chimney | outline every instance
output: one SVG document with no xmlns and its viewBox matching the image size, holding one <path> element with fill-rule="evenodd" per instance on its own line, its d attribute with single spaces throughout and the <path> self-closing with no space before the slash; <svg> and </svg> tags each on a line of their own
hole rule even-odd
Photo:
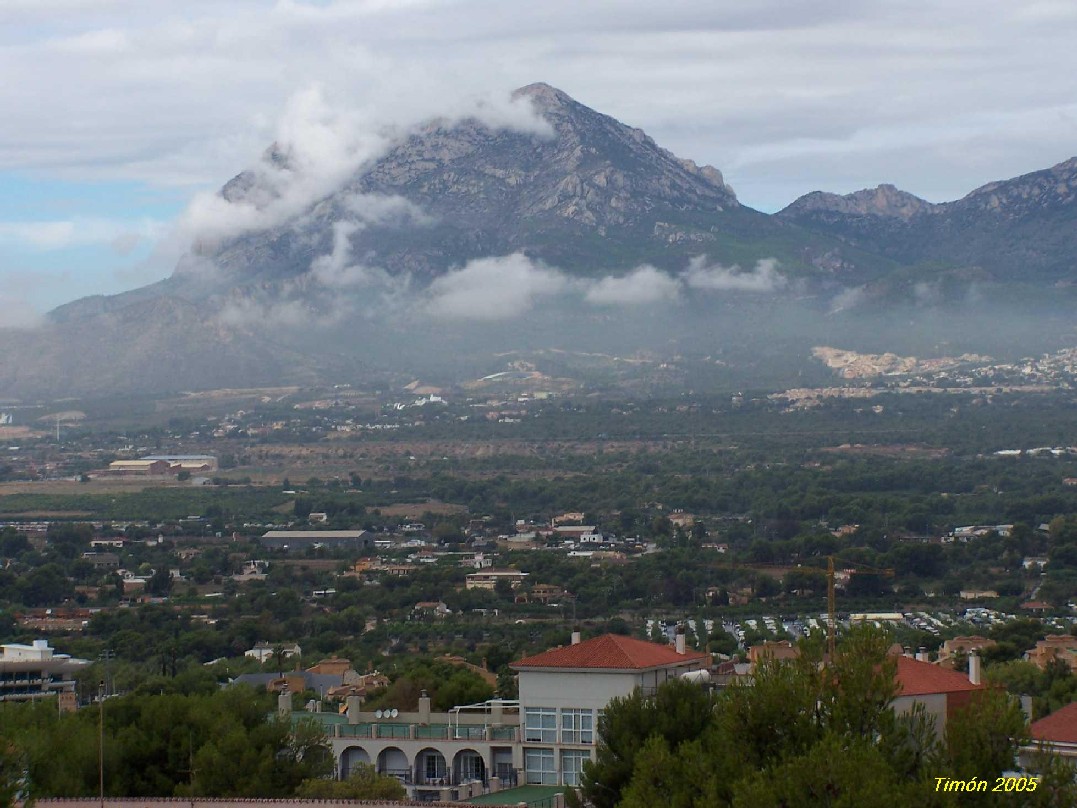
<svg viewBox="0 0 1077 808">
<path fill-rule="evenodd" d="M 682 655 L 686 653 L 686 647 L 685 640 L 686 642 L 684 627 L 679 625 L 676 630 L 675 639 L 675 648 L 677 653 Z"/>
<path fill-rule="evenodd" d="M 359 714 L 361 710 L 362 698 L 357 695 L 349 695 L 346 700 L 347 707 L 346 710 L 349 724 L 358 724 L 360 719 Z"/>
<path fill-rule="evenodd" d="M 289 716 L 292 711 L 291 696 L 286 687 L 278 696 L 278 713 L 283 716 Z"/>
<path fill-rule="evenodd" d="M 1033 721 L 1033 697 L 1030 695 L 1020 695 L 1020 701 L 1021 707 L 1027 722 L 1030 723 Z"/>
<path fill-rule="evenodd" d="M 969 678 L 971 683 L 975 685 L 981 684 L 981 661 L 978 653 L 974 652 L 969 655 Z"/>
<path fill-rule="evenodd" d="M 572 631 L 571 636 L 571 645 L 575 645 L 581 643 L 581 633 L 578 628 L 577 628 Z"/>
<path fill-rule="evenodd" d="M 431 712 L 431 700 L 424 688 L 421 692 L 418 702 L 419 724 L 430 724 Z"/>
<path fill-rule="evenodd" d="M 927 662 L 930 660 L 925 646 L 920 646 L 916 655 L 916 660 L 923 662 Z"/>
</svg>

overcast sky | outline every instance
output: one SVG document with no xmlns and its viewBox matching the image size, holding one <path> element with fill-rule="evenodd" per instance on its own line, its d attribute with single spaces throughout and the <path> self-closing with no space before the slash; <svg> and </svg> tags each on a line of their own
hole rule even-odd
<svg viewBox="0 0 1077 808">
<path fill-rule="evenodd" d="M 844 192 L 888 182 L 936 202 L 957 198 L 983 183 L 1046 167 L 1077 154 L 1077 2 L 1063 1 L 695 0 L 615 2 L 608 0 L 277 0 L 0 0 L 0 324 L 16 324 L 37 312 L 85 294 L 114 292 L 166 276 L 172 256 L 155 248 L 195 194 L 218 186 L 247 165 L 294 121 L 295 99 L 320 98 L 314 118 L 372 133 L 452 111 L 534 81 L 549 82 L 590 106 L 643 129 L 674 153 L 719 167 L 743 203 L 770 212 L 815 188 Z"/>
</svg>

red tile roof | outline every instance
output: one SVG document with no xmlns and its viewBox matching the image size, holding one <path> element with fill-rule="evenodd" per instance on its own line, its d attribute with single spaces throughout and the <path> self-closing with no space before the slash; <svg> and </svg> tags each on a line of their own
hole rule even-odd
<svg viewBox="0 0 1077 808">
<path fill-rule="evenodd" d="M 897 668 L 898 696 L 912 696 L 980 690 L 985 689 L 985 684 L 974 685 L 964 673 L 940 667 L 934 664 L 899 655 L 897 659 Z"/>
<path fill-rule="evenodd" d="M 1058 743 L 1077 744 L 1077 702 L 1074 702 L 1035 722 L 1030 727 L 1030 735 L 1033 740 Z"/>
<path fill-rule="evenodd" d="M 545 668 L 575 668 L 621 670 L 638 670 L 662 667 L 689 662 L 710 662 L 709 655 L 690 649 L 684 654 L 678 654 L 672 646 L 653 643 L 619 635 L 606 634 L 577 644 L 553 649 L 518 661 L 510 665 L 514 669 Z"/>
</svg>

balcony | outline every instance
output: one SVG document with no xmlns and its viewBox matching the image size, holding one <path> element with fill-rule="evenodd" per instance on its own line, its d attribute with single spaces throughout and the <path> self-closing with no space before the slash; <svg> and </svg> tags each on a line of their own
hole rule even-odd
<svg viewBox="0 0 1077 808">
<path fill-rule="evenodd" d="M 333 723 L 323 727 L 330 738 L 338 738 L 414 740 L 432 740 L 468 742 L 482 742 L 503 741 L 509 743 L 516 742 L 519 728 L 513 725 L 505 726 L 487 726 L 436 724 L 366 723 L 357 724 Z"/>
</svg>

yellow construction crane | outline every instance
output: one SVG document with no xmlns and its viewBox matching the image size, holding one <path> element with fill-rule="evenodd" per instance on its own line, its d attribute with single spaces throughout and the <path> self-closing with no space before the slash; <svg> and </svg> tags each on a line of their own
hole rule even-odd
<svg viewBox="0 0 1077 808">
<path fill-rule="evenodd" d="M 827 649 L 829 658 L 833 659 L 836 649 L 836 602 L 834 557 L 828 555 L 827 576 L 828 626 L 827 631 Z M 849 564 L 851 574 L 864 573 L 881 575 L 885 577 L 893 577 L 895 573 L 892 568 L 883 569 L 873 568 L 866 565 L 856 564 Z"/>
</svg>

